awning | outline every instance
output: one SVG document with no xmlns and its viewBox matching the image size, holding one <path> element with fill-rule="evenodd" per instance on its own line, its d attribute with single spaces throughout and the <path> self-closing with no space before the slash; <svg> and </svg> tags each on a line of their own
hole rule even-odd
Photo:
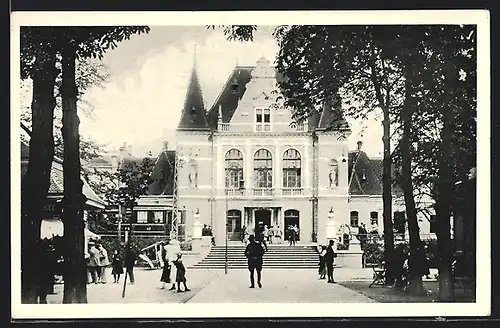
<svg viewBox="0 0 500 328">
<path fill-rule="evenodd" d="M 62 221 L 58 219 L 43 219 L 41 223 L 41 227 L 40 238 L 45 240 L 45 238 L 50 239 L 56 236 L 64 236 L 64 225 Z M 84 229 L 85 240 L 94 239 L 100 239 L 101 237 L 93 232 L 86 228 Z"/>
<path fill-rule="evenodd" d="M 64 228 L 63 223 L 61 220 L 57 219 L 43 219 L 41 223 L 40 236 L 41 239 L 46 239 L 44 238 L 50 239 L 56 236 L 63 236 L 64 232 Z"/>
</svg>

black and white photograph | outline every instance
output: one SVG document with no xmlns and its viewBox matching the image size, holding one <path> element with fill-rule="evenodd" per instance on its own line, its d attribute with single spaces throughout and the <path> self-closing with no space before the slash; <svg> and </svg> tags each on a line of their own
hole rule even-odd
<svg viewBox="0 0 500 328">
<path fill-rule="evenodd" d="M 484 10 L 433 11 L 211 12 L 13 12 L 11 34 L 11 215 L 12 318 L 38 319 L 107 318 L 310 317 L 481 316 L 490 314 L 491 277 L 490 264 L 490 87 L 489 12 Z"/>
</svg>

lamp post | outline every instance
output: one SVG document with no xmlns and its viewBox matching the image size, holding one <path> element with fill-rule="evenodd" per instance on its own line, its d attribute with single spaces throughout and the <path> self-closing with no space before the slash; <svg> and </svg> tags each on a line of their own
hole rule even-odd
<svg viewBox="0 0 500 328">
<path fill-rule="evenodd" d="M 228 186 L 226 186 L 225 191 L 225 196 L 226 200 L 225 205 L 226 221 L 225 226 L 225 274 L 229 273 L 228 272 L 228 224 L 227 220 L 228 214 Z"/>
</svg>

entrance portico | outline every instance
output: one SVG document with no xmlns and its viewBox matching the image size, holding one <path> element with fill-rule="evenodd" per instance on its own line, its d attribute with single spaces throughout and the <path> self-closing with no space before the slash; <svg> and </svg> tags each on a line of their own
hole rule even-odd
<svg viewBox="0 0 500 328">
<path fill-rule="evenodd" d="M 272 226 L 278 226 L 283 227 L 283 222 L 282 207 L 244 207 L 244 224 L 249 230 L 250 234 L 259 234 L 263 229 L 266 224 L 269 229 Z"/>
</svg>

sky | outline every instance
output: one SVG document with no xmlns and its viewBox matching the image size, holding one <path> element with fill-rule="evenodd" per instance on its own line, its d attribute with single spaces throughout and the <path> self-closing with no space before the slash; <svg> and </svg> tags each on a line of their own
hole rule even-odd
<svg viewBox="0 0 500 328">
<path fill-rule="evenodd" d="M 81 133 L 92 137 L 102 143 L 108 144 L 109 149 L 117 148 L 125 142 L 132 147 L 134 156 L 141 156 L 150 151 L 156 155 L 161 149 L 165 139 L 172 148 L 175 142 L 175 131 L 183 106 L 190 74 L 194 64 L 196 65 L 206 106 L 210 107 L 218 95 L 235 65 L 254 65 L 259 58 L 264 57 L 273 62 L 279 49 L 271 34 L 272 27 L 260 26 L 253 42 L 227 41 L 221 29 L 209 30 L 203 26 L 152 26 L 149 34 L 135 35 L 104 56 L 103 61 L 108 68 L 111 78 L 106 84 L 90 89 L 84 97 L 94 105 L 95 111 L 92 118 L 81 116 Z M 361 123 L 350 120 L 352 134 L 349 140 L 349 149 L 355 149 L 358 140 L 363 140 L 363 147 L 369 156 L 380 157 L 382 149 L 382 128 L 380 122 L 370 121 Z M 367 126 L 361 139 L 360 133 L 363 125 Z"/>
</svg>

